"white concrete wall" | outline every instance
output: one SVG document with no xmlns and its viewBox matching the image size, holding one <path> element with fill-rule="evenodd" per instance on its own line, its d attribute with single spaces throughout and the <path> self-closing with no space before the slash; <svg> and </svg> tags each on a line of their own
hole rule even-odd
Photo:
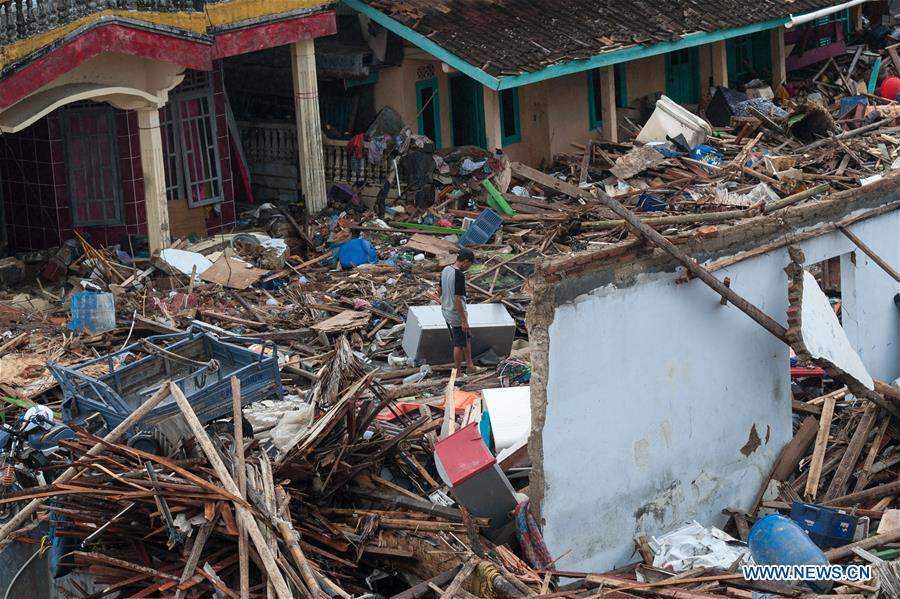
<svg viewBox="0 0 900 599">
<path fill-rule="evenodd" d="M 900 291 L 900 285 L 844 237 L 841 241 L 847 249 L 841 260 L 843 315 L 842 325 L 872 377 L 889 382 L 900 376 L 900 313 L 893 301 L 893 296 Z M 873 221 L 865 221 L 850 227 L 853 232 L 896 270 L 900 270 L 900 213 L 894 213 Z M 851 262 L 850 251 L 854 251 L 855 265 Z M 887 230 L 893 234 L 883 234 Z"/>
<path fill-rule="evenodd" d="M 554 557 L 572 551 L 558 564 L 561 570 L 602 571 L 637 560 L 631 539 L 640 534 L 657 535 L 693 518 L 706 525 L 724 525 L 723 507 L 748 508 L 778 454 L 792 434 L 788 348 L 736 308 L 719 304 L 720 298 L 699 281 L 677 286 L 672 273 L 643 276 L 636 284 L 619 289 L 607 285 L 558 306 L 550 330 L 546 417 L 542 433 L 544 485 L 541 507 L 546 541 Z M 900 286 L 856 251 L 855 286 L 844 306 L 856 324 L 847 330 L 874 376 L 888 378 L 900 375 L 900 354 L 897 344 L 900 322 L 892 298 Z M 719 270 L 718 277 L 730 276 L 732 288 L 784 325 L 787 306 L 786 248 Z M 854 230 L 895 265 L 900 264 L 900 215 L 893 214 L 855 226 Z M 809 264 L 853 250 L 839 232 L 803 243 Z"/>
</svg>

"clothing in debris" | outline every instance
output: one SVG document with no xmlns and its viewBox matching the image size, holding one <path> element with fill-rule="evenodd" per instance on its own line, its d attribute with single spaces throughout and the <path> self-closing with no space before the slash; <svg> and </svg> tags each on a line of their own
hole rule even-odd
<svg viewBox="0 0 900 599">
<path fill-rule="evenodd" d="M 553 561 L 550 553 L 545 543 L 539 527 L 530 510 L 530 500 L 519 502 L 514 510 L 516 529 L 516 535 L 525 557 L 532 567 L 543 569 L 549 566 Z"/>
<path fill-rule="evenodd" d="M 461 296 L 463 310 L 466 310 L 466 296 L 465 277 L 464 272 L 453 265 L 448 265 L 442 270 L 441 277 L 441 297 L 442 313 L 447 323 L 450 327 L 461 327 L 462 320 L 455 307 L 455 296 Z"/>
<path fill-rule="evenodd" d="M 433 157 L 435 164 L 435 171 L 442 175 L 446 175 L 450 174 L 450 167 L 447 163 L 442 156 L 435 154 Z"/>
<path fill-rule="evenodd" d="M 363 155 L 364 141 L 364 134 L 360 133 L 352 137 L 347 144 L 347 148 L 350 164 L 350 169 L 354 176 L 362 176 L 364 169 Z"/>
<path fill-rule="evenodd" d="M 485 160 L 478 161 L 474 161 L 469 158 L 465 158 L 459 168 L 459 173 L 462 175 L 468 175 L 476 171 L 481 169 L 485 166 L 486 162 Z"/>
<path fill-rule="evenodd" d="M 386 200 L 391 188 L 391 182 L 388 178 L 383 184 L 376 197 L 376 213 L 379 219 L 385 219 L 386 204 Z"/>
<path fill-rule="evenodd" d="M 409 190 L 414 192 L 416 207 L 421 210 L 425 210 L 433 204 L 433 194 L 431 184 L 435 166 L 432 151 L 418 150 L 411 148 L 406 157 L 406 161 L 409 184 Z"/>
<path fill-rule="evenodd" d="M 355 237 L 340 245 L 337 256 L 342 268 L 350 268 L 364 264 L 372 264 L 377 263 L 378 259 L 377 252 L 373 244 L 364 238 Z"/>
<path fill-rule="evenodd" d="M 382 135 L 373 138 L 370 142 L 368 148 L 368 162 L 371 164 L 379 164 L 382 162 L 385 150 L 390 137 L 386 135 Z"/>
</svg>

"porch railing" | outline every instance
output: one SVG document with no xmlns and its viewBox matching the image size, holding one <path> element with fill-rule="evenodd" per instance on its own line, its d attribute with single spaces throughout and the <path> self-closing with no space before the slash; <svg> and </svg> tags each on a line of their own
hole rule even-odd
<svg viewBox="0 0 900 599">
<path fill-rule="evenodd" d="M 247 161 L 254 187 L 266 187 L 283 191 L 296 190 L 298 160 L 296 130 L 294 124 L 257 121 L 241 121 L 238 125 L 244 156 Z M 392 176 L 393 166 L 386 161 L 373 165 L 364 159 L 361 173 L 352 173 L 347 148 L 347 141 L 323 138 L 324 171 L 327 182 L 353 183 L 361 178 L 367 184 L 363 195 L 375 195 L 387 178 Z M 401 184 L 405 184 L 405 173 L 401 166 L 400 171 Z M 369 150 L 365 145 L 364 154 Z M 395 180 L 391 187 L 396 188 Z"/>
<path fill-rule="evenodd" d="M 242 146 L 248 163 L 265 162 L 285 163 L 296 165 L 297 161 L 297 146 L 296 129 L 293 124 L 277 123 L 270 123 L 258 121 L 243 121 L 238 123 Z"/>
<path fill-rule="evenodd" d="M 365 156 L 368 150 L 368 142 L 364 147 L 362 166 L 362 173 L 352 173 L 350 159 L 347 149 L 348 141 L 327 139 L 326 137 L 323 141 L 323 146 L 326 180 L 352 183 L 357 180 L 364 180 L 367 186 L 380 187 L 388 177 L 392 176 L 393 166 L 385 160 L 374 165 L 369 163 Z M 404 174 L 401 169 L 401 181 Z"/>
</svg>

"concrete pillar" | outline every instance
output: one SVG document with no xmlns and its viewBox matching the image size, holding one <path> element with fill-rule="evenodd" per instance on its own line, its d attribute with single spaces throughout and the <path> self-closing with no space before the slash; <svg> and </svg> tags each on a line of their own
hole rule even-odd
<svg viewBox="0 0 900 599">
<path fill-rule="evenodd" d="M 486 87 L 483 87 L 484 93 L 484 102 L 486 150 L 493 152 L 495 149 L 502 148 L 502 125 L 500 107 L 499 92 Z"/>
<path fill-rule="evenodd" d="M 307 211 L 311 214 L 317 213 L 326 207 L 326 190 L 324 166 L 323 146 L 316 72 L 314 39 L 305 39 L 292 44 L 291 52 L 299 165 L 301 185 Z"/>
<path fill-rule="evenodd" d="M 602 94 L 601 106 L 602 130 L 602 138 L 609 141 L 618 142 L 617 111 L 617 93 L 615 82 L 614 66 L 606 66 L 601 68 L 600 75 L 601 81 L 600 90 L 594 90 Z"/>
<path fill-rule="evenodd" d="M 780 85 L 786 81 L 787 74 L 786 65 L 786 56 L 784 36 L 784 27 L 780 27 L 770 30 L 771 61 L 772 65 L 772 89 L 777 89 Z"/>
<path fill-rule="evenodd" d="M 718 86 L 728 87 L 729 83 L 728 66 L 726 43 L 723 39 L 711 44 L 712 73 L 713 85 Z"/>
<path fill-rule="evenodd" d="M 155 108 L 143 108 L 138 110 L 139 139 L 147 220 L 147 231 L 150 253 L 169 247 L 171 240 L 166 192 L 165 161 L 160 126 L 159 111 Z"/>
</svg>

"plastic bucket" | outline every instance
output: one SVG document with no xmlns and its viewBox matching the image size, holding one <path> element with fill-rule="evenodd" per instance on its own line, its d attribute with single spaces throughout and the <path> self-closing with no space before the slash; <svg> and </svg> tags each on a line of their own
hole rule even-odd
<svg viewBox="0 0 900 599">
<path fill-rule="evenodd" d="M 71 318 L 68 328 L 73 331 L 87 332 L 93 334 L 101 333 L 114 329 L 116 325 L 114 299 L 112 293 L 92 292 L 79 292 L 71 294 L 70 307 Z"/>
<path fill-rule="evenodd" d="M 685 109 L 664 95 L 657 102 L 654 112 L 637 137 L 637 141 L 644 143 L 667 141 L 667 136 L 674 138 L 680 134 L 684 136 L 689 146 L 693 148 L 704 142 L 707 136 L 712 134 L 712 129 L 706 121 Z"/>
</svg>

